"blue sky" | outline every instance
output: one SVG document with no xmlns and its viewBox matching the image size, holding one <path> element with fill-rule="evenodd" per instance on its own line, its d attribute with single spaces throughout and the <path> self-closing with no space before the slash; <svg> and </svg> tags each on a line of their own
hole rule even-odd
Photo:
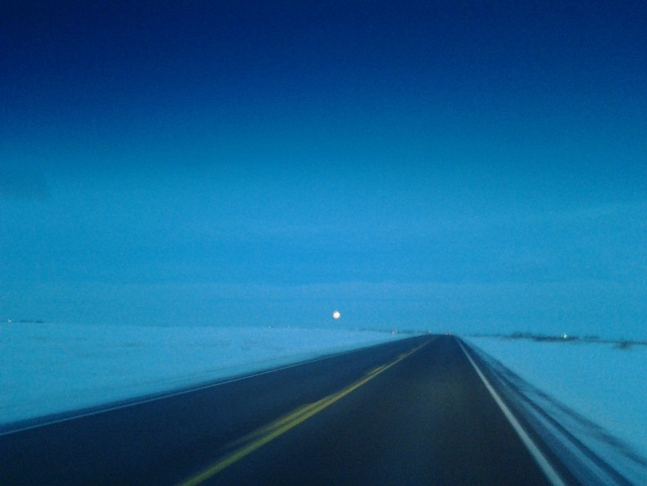
<svg viewBox="0 0 647 486">
<path fill-rule="evenodd" d="M 1 7 L 0 157 L 0 317 L 60 321 L 405 328 L 451 330 L 458 333 L 526 331 L 644 337 L 647 320 L 647 54 L 647 11 L 640 2 L 389 2 L 195 2 L 174 3 L 60 2 L 50 5 L 5 4 Z M 343 313 L 337 322 L 330 317 L 335 308 Z"/>
</svg>

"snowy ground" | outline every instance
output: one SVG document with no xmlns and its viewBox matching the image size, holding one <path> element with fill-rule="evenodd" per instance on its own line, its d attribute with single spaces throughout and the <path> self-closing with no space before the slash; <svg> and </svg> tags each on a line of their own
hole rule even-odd
<svg viewBox="0 0 647 486">
<path fill-rule="evenodd" d="M 525 380 L 602 427 L 614 436 L 628 443 L 642 456 L 647 458 L 647 346 L 635 346 L 622 350 L 611 344 L 590 343 L 573 341 L 569 342 L 537 342 L 529 340 L 497 338 L 469 338 L 465 339 L 498 360 Z"/>
<path fill-rule="evenodd" d="M 36 323 L 1 323 L 0 328 L 0 432 L 11 429 L 16 422 L 172 390 L 227 377 L 283 365 L 327 354 L 398 339 L 405 336 L 379 332 L 339 330 L 248 328 L 102 326 L 89 326 Z M 635 346 L 628 349 L 618 349 L 612 345 L 576 342 L 561 343 L 493 338 L 468 338 L 469 342 L 489 354 L 526 380 L 629 444 L 644 458 L 647 454 L 647 346 Z"/>
<path fill-rule="evenodd" d="M 144 395 L 159 393 L 222 378 L 283 365 L 327 354 L 398 339 L 404 336 L 383 332 L 305 329 L 179 327 L 90 326 L 38 323 L 2 323 L 0 328 L 0 430 L 11 428 L 7 424 L 43 416 L 101 405 Z"/>
</svg>

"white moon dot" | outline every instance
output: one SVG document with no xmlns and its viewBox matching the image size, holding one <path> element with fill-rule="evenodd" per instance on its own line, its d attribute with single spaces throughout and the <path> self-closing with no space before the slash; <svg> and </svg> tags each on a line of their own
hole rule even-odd
<svg viewBox="0 0 647 486">
<path fill-rule="evenodd" d="M 333 314 L 333 318 L 335 319 L 339 319 L 341 315 L 339 311 L 334 311 Z"/>
</svg>

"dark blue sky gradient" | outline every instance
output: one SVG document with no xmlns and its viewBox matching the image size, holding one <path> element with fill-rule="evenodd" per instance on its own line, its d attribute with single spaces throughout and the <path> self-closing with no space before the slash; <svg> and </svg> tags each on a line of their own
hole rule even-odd
<svg viewBox="0 0 647 486">
<path fill-rule="evenodd" d="M 253 2 L 249 1 L 119 2 L 11 2 L 0 7 L 0 176 L 0 317 L 63 321 L 212 324 L 430 328 L 466 332 L 525 330 L 644 337 L 647 316 L 647 9 L 642 2 Z M 332 322 L 334 307 L 342 311 L 342 319 Z"/>
</svg>

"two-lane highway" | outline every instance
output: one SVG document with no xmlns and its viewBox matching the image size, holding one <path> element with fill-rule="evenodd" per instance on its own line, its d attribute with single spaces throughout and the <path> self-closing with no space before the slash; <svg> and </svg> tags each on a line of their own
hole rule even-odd
<svg viewBox="0 0 647 486">
<path fill-rule="evenodd" d="M 447 336 L 422 336 L 347 353 L 137 404 L 0 436 L 0 485 L 92 484 L 219 485 L 393 484 L 402 485 L 554 485 L 509 421 L 455 338 Z M 548 457 L 557 471 L 562 471 L 554 458 Z"/>
</svg>

